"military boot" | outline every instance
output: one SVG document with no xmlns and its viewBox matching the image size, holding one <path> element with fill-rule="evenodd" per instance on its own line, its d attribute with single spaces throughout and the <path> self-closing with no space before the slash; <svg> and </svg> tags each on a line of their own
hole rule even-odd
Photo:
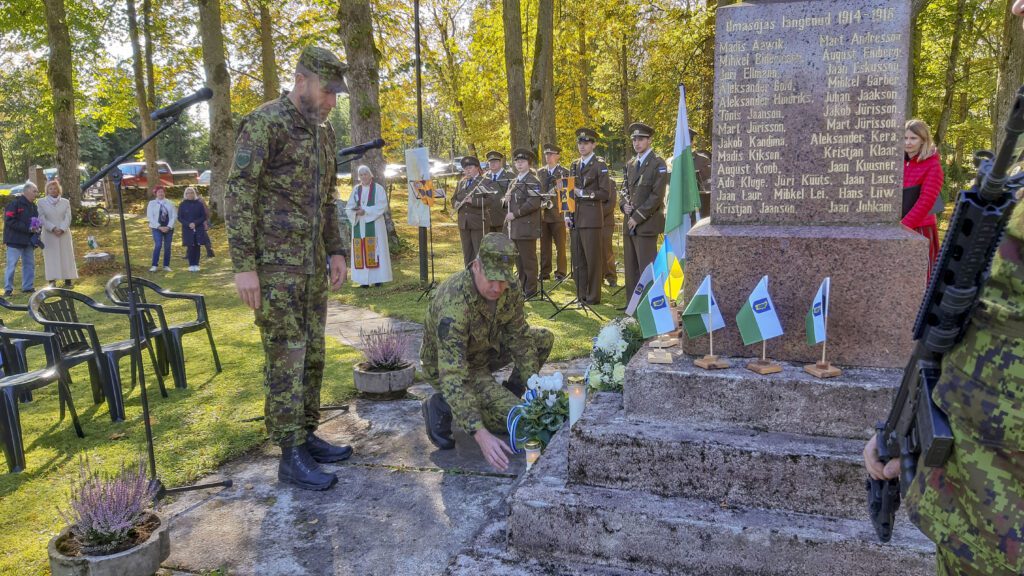
<svg viewBox="0 0 1024 576">
<path fill-rule="evenodd" d="M 351 447 L 347 445 L 338 446 L 331 444 L 316 436 L 314 432 L 310 431 L 307 435 L 305 445 L 308 451 L 314 460 L 319 463 L 331 463 L 346 460 L 350 457 L 353 451 Z"/>
<path fill-rule="evenodd" d="M 338 481 L 335 474 L 322 471 L 308 451 L 307 444 L 297 446 L 283 445 L 279 467 L 278 476 L 280 482 L 289 483 L 304 489 L 322 491 L 330 488 Z"/>
<path fill-rule="evenodd" d="M 436 392 L 422 402 L 422 411 L 428 437 L 435 446 L 444 450 L 454 448 L 455 444 L 452 434 L 452 412 L 442 394 Z"/>
</svg>

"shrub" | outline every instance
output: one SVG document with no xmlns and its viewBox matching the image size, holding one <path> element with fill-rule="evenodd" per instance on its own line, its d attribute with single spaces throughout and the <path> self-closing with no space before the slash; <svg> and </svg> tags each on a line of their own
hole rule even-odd
<svg viewBox="0 0 1024 576">
<path fill-rule="evenodd" d="M 360 331 L 361 348 L 365 357 L 368 371 L 381 372 L 403 369 L 410 365 L 405 359 L 405 352 L 411 341 L 409 333 L 397 330 L 391 327 L 382 327 L 368 332 Z"/>
</svg>

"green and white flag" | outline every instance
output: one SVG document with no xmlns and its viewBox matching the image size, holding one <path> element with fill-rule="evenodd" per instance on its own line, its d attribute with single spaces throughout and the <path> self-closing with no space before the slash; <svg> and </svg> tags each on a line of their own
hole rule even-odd
<svg viewBox="0 0 1024 576">
<path fill-rule="evenodd" d="M 643 271 L 635 287 L 625 311 L 626 316 L 632 316 L 640 303 L 654 278 L 653 269 L 653 262 L 647 265 Z"/>
<path fill-rule="evenodd" d="M 766 274 L 759 282 L 737 315 L 736 319 L 744 344 L 749 345 L 773 338 L 782 335 L 783 331 L 775 309 L 768 291 L 768 278 Z"/>
<path fill-rule="evenodd" d="M 813 346 L 826 340 L 827 321 L 828 313 L 830 281 L 830 277 L 826 277 L 822 282 L 807 314 L 805 318 L 806 337 L 808 345 Z"/>
<path fill-rule="evenodd" d="M 676 328 L 676 324 L 664 290 L 665 277 L 659 275 L 654 281 L 636 310 L 636 317 L 641 327 L 643 337 L 648 338 L 669 332 Z"/>
<path fill-rule="evenodd" d="M 717 303 L 713 296 L 711 288 L 711 276 L 707 275 L 704 279 L 686 307 L 682 315 L 682 324 L 689 338 L 695 338 L 724 327 L 725 323 Z"/>
<path fill-rule="evenodd" d="M 672 165 L 668 192 L 664 234 L 676 258 L 685 272 L 686 246 L 686 236 L 692 224 L 691 213 L 699 211 L 700 200 L 688 123 L 684 86 L 679 84 L 680 94 Z"/>
</svg>

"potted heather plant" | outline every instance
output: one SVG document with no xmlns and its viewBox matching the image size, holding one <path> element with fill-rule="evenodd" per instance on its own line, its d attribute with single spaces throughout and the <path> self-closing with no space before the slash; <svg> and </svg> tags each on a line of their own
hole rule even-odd
<svg viewBox="0 0 1024 576">
<path fill-rule="evenodd" d="M 50 541 L 48 549 L 51 571 L 54 576 L 82 576 L 116 574 L 126 576 L 148 576 L 154 574 L 170 553 L 169 526 L 167 520 L 150 509 L 155 497 L 155 488 L 148 478 L 143 460 L 140 458 L 137 466 L 122 465 L 120 471 L 114 474 L 102 474 L 92 470 L 87 459 L 82 458 L 78 478 L 72 481 L 70 500 L 67 510 L 57 509 L 69 525 Z"/>
<path fill-rule="evenodd" d="M 408 332 L 397 330 L 392 327 L 382 327 L 368 332 L 360 331 L 361 348 L 366 360 L 354 366 L 354 380 L 356 388 L 361 392 L 373 394 L 387 394 L 402 393 L 413 384 L 415 375 L 415 365 L 404 357 L 410 343 L 410 337 Z"/>
</svg>

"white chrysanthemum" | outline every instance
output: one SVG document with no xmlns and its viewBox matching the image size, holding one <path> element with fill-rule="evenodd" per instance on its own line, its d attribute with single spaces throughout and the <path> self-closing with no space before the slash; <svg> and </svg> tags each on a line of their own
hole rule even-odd
<svg viewBox="0 0 1024 576">
<path fill-rule="evenodd" d="M 622 339 L 620 328 L 614 324 L 609 324 L 601 329 L 597 338 L 596 347 L 605 352 L 610 353 L 614 353 L 618 341 Z"/>
<path fill-rule="evenodd" d="M 625 366 L 620 363 L 615 365 L 613 371 L 612 376 L 615 381 L 620 381 L 624 378 L 625 370 Z"/>
</svg>

